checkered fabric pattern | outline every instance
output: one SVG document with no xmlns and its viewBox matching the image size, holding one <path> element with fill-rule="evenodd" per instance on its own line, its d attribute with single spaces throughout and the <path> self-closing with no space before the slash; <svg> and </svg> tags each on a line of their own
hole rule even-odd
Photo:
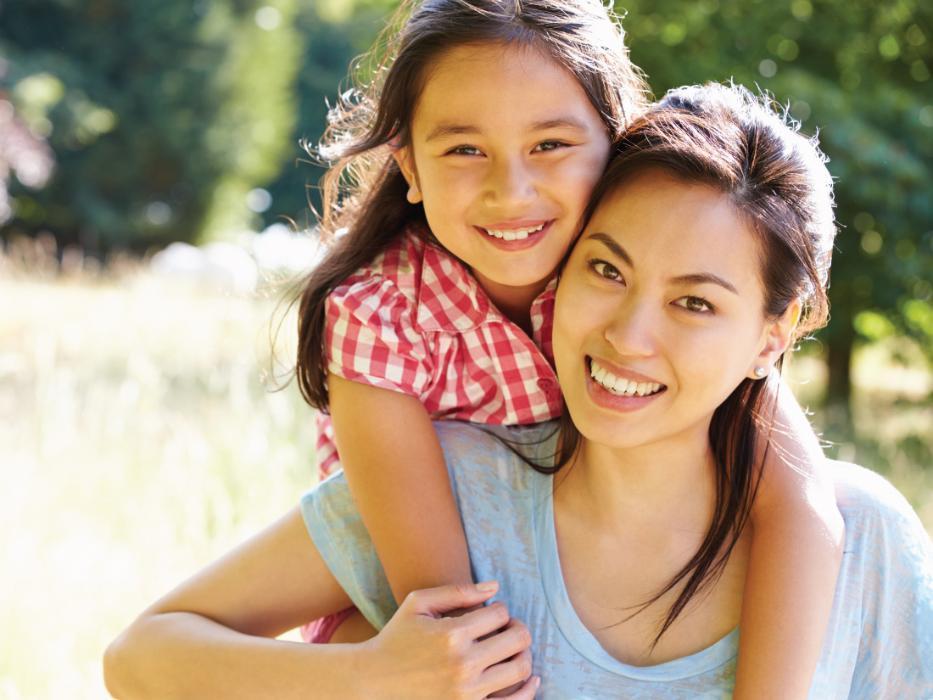
<svg viewBox="0 0 933 700">
<path fill-rule="evenodd" d="M 407 233 L 368 266 L 355 273 L 331 293 L 327 301 L 326 340 L 329 372 L 347 379 L 416 396 L 434 419 L 459 420 L 491 425 L 519 425 L 537 423 L 560 416 L 561 398 L 552 362 L 551 337 L 555 281 L 532 303 L 533 339 L 529 337 L 495 307 L 469 271 L 454 257 L 414 231 Z M 318 464 L 321 477 L 333 472 L 338 463 L 330 417 L 319 414 Z"/>
</svg>

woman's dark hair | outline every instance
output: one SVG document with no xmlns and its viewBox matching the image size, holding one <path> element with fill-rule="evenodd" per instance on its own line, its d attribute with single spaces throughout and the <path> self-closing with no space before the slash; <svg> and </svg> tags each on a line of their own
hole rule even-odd
<svg viewBox="0 0 933 700">
<path fill-rule="evenodd" d="M 599 0 L 426 0 L 404 2 L 393 22 L 389 24 L 369 61 L 374 78 L 368 84 L 344 94 L 329 115 L 329 126 L 316 154 L 332 164 L 322 183 L 323 203 L 318 230 L 330 250 L 304 283 L 299 302 L 299 333 L 296 372 L 302 396 L 313 406 L 325 411 L 328 405 L 327 364 L 324 346 L 325 301 L 330 292 L 352 273 L 374 259 L 411 224 L 425 223 L 423 207 L 406 202 L 407 185 L 393 157 L 391 148 L 409 146 L 411 121 L 428 67 L 444 53 L 457 46 L 490 42 L 533 48 L 550 57 L 574 75 L 605 124 L 612 140 L 618 139 L 630 120 L 645 106 L 647 87 L 629 59 L 621 26 Z"/>
<path fill-rule="evenodd" d="M 765 292 L 764 314 L 771 319 L 781 316 L 795 299 L 801 302 L 802 312 L 795 334 L 795 340 L 824 325 L 828 317 L 828 277 L 834 234 L 832 180 L 815 139 L 806 139 L 784 112 L 779 114 L 769 97 L 757 97 L 741 86 L 709 85 L 672 89 L 662 100 L 634 122 L 614 148 L 607 170 L 596 186 L 583 220 L 588 222 L 601 201 L 646 168 L 659 168 L 685 182 L 707 184 L 727 196 L 758 238 L 761 283 Z M 767 392 L 767 381 L 745 379 L 715 411 L 708 431 L 717 473 L 715 510 L 704 540 L 690 561 L 652 598 L 636 607 L 635 615 L 678 586 L 683 586 L 654 639 L 655 645 L 693 597 L 718 578 L 747 521 L 761 476 L 764 459 L 755 464 L 761 434 L 767 439 L 761 454 L 766 456 L 778 387 Z M 551 474 L 571 461 L 580 443 L 580 435 L 566 409 L 560 423 L 560 443 L 553 467 L 535 467 Z"/>
</svg>

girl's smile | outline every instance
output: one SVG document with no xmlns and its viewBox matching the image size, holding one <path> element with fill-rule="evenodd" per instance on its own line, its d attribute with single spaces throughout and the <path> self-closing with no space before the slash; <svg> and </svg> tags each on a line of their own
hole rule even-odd
<svg viewBox="0 0 933 700">
<path fill-rule="evenodd" d="M 467 265 L 499 308 L 528 305 L 554 272 L 579 229 L 582 213 L 610 152 L 607 127 L 575 77 L 547 55 L 534 49 L 487 43 L 458 46 L 440 55 L 426 75 L 412 122 L 410 147 L 400 149 L 395 156 L 410 186 L 409 201 L 422 202 L 428 223 L 438 241 Z"/>
</svg>

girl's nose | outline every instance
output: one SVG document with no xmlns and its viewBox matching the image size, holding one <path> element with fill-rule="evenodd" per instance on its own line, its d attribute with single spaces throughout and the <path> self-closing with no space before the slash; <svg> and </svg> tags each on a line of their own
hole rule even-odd
<svg viewBox="0 0 933 700">
<path fill-rule="evenodd" d="M 649 357 L 655 353 L 655 338 L 659 321 L 648 304 L 638 302 L 631 295 L 621 304 L 616 313 L 607 324 L 604 331 L 604 337 L 621 356 L 632 357 Z"/>
<path fill-rule="evenodd" d="M 517 157 L 509 159 L 504 159 L 492 165 L 486 183 L 484 196 L 487 204 L 493 205 L 505 210 L 505 215 L 522 215 L 521 207 L 533 201 L 536 195 L 536 189 L 533 174 L 524 159 Z"/>
</svg>

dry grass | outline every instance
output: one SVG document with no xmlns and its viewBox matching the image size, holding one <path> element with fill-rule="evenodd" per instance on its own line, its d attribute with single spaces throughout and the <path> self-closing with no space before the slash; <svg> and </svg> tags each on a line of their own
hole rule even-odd
<svg viewBox="0 0 933 700">
<path fill-rule="evenodd" d="M 101 651 L 135 613 L 186 575 L 292 506 L 314 477 L 312 415 L 293 389 L 270 394 L 261 379 L 269 354 L 268 330 L 274 300 L 227 297 L 171 285 L 130 269 L 107 279 L 88 273 L 86 264 L 76 264 L 70 281 L 36 268 L 27 276 L 8 263 L 0 268 L 0 455 L 4 487 L 0 493 L 0 608 L 4 611 L 0 641 L 0 698 L 105 698 L 100 669 Z M 904 392 L 890 394 L 894 376 L 916 394 L 917 379 L 888 368 L 883 393 L 871 371 L 863 389 L 872 410 L 863 421 L 872 444 L 894 482 L 909 495 L 930 529 L 933 519 L 930 472 L 923 470 L 930 448 L 927 436 L 911 454 L 898 448 L 904 441 L 930 435 L 929 405 L 917 404 L 894 410 Z M 795 376 L 815 376 L 805 393 L 819 387 L 819 364 L 803 362 Z M 883 398 L 884 422 L 875 416 Z"/>
<path fill-rule="evenodd" d="M 260 379 L 269 353 L 268 331 L 273 302 L 196 293 L 137 276 L 120 281 L 100 281 L 90 284 L 0 280 L 0 455 L 4 487 L 0 493 L 0 608 L 4 611 L 0 644 L 0 698 L 105 698 L 99 661 L 104 647 L 137 612 L 186 575 L 294 505 L 300 492 L 313 482 L 313 416 L 293 390 L 270 394 Z"/>
</svg>

